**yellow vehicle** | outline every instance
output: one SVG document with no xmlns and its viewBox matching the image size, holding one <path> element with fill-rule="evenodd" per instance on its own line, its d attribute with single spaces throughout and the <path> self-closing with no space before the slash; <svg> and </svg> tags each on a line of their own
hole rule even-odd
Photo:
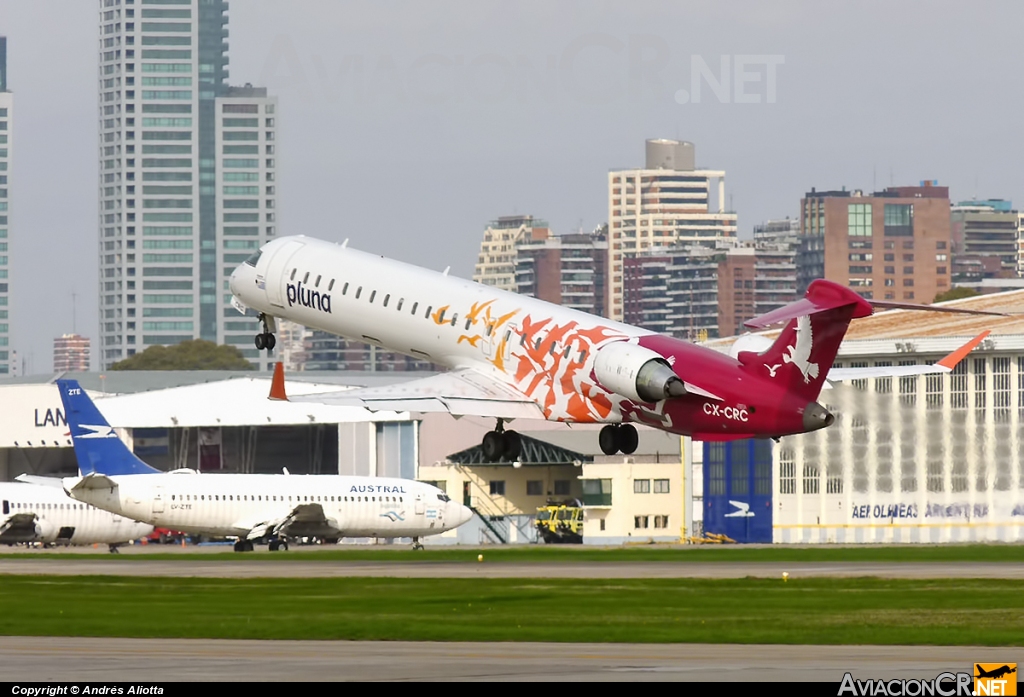
<svg viewBox="0 0 1024 697">
<path fill-rule="evenodd" d="M 538 508 L 535 525 L 541 538 L 548 544 L 569 543 L 582 543 L 583 531 L 583 508 L 578 500 L 571 500 L 563 503 L 549 502 L 546 506 Z"/>
</svg>

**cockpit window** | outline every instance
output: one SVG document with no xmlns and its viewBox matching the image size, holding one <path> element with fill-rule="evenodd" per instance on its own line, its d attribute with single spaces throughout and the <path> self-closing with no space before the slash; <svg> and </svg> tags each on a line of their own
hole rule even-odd
<svg viewBox="0 0 1024 697">
<path fill-rule="evenodd" d="M 257 263 L 261 256 L 263 250 L 259 250 L 246 259 L 244 263 L 253 267 L 256 267 Z"/>
<path fill-rule="evenodd" d="M 449 502 L 451 499 L 445 494 L 437 494 L 437 497 L 440 501 L 445 502 Z"/>
</svg>

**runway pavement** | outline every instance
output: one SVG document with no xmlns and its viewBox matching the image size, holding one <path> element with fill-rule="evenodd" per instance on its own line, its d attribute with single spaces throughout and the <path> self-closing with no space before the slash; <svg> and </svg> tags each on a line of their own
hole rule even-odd
<svg viewBox="0 0 1024 697">
<path fill-rule="evenodd" d="M 749 682 L 818 681 L 839 684 L 847 670 L 857 679 L 935 678 L 940 672 L 970 672 L 973 662 L 1024 663 L 1021 649 L 952 647 L 886 646 L 731 645 L 685 644 L 655 645 L 617 644 L 473 643 L 192 640 L 21 637 L 0 637 L 0 680 L 11 682 L 68 681 L 128 681 L 145 685 L 147 681 L 408 681 L 412 680 L 479 681 L 676 681 Z"/>
<path fill-rule="evenodd" d="M 140 556 L 122 559 L 103 559 L 87 556 L 75 559 L 58 559 L 25 555 L 19 558 L 0 559 L 0 574 L 151 576 L 225 578 L 258 578 L 402 577 L 407 578 L 740 578 L 748 577 L 777 578 L 788 572 L 790 579 L 813 577 L 974 578 L 1024 579 L 1024 563 L 1008 562 L 954 563 L 938 562 L 625 562 L 446 562 L 412 561 L 408 562 L 306 561 L 299 559 L 207 561 L 200 556 L 191 559 L 167 560 L 148 560 Z"/>
</svg>

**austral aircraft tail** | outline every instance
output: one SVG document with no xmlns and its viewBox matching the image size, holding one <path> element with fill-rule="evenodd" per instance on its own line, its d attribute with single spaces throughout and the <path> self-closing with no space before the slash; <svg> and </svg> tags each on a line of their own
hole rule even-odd
<svg viewBox="0 0 1024 697">
<path fill-rule="evenodd" d="M 820 279 L 811 283 L 803 299 L 746 322 L 746 327 L 761 328 L 783 321 L 788 322 L 775 342 L 764 353 L 740 352 L 737 358 L 751 371 L 765 374 L 784 383 L 787 389 L 812 401 L 817 399 L 852 319 L 870 316 L 873 311 L 872 304 L 856 293 L 838 284 Z"/>
<path fill-rule="evenodd" d="M 57 380 L 68 426 L 69 426 L 81 476 L 93 473 L 108 475 L 147 474 L 161 472 L 137 458 L 119 438 L 76 380 Z"/>
</svg>

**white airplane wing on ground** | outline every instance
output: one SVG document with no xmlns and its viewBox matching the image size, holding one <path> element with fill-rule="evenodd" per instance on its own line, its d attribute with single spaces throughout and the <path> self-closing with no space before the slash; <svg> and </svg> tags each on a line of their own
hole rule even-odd
<svg viewBox="0 0 1024 697">
<path fill-rule="evenodd" d="M 467 415 L 510 419 L 517 418 L 545 418 L 542 410 L 536 402 L 514 388 L 480 372 L 470 369 L 463 369 L 397 384 L 368 388 L 362 388 L 288 398 L 284 389 L 283 365 L 277 363 L 270 398 L 298 402 L 311 402 L 344 406 L 358 406 L 374 411 L 447 412 L 455 416 Z"/>
</svg>

